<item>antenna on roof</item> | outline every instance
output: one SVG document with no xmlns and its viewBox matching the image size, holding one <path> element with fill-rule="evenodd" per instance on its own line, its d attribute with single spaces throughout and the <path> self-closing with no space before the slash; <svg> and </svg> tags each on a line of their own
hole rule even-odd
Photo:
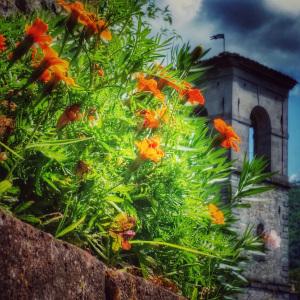
<svg viewBox="0 0 300 300">
<path fill-rule="evenodd" d="M 217 34 L 210 37 L 210 40 L 223 39 L 223 50 L 225 53 L 225 34 L 221 33 L 223 34 Z"/>
</svg>

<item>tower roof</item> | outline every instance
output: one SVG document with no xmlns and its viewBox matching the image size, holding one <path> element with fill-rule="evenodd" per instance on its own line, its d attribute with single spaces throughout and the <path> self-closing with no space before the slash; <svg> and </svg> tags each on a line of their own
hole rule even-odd
<svg viewBox="0 0 300 300">
<path fill-rule="evenodd" d="M 297 83 L 297 81 L 291 77 L 278 71 L 268 67 L 258 62 L 248 58 L 242 56 L 236 53 L 223 52 L 218 55 L 204 61 L 203 64 L 207 66 L 211 65 L 215 67 L 220 67 L 224 68 L 229 67 L 236 67 L 259 76 L 261 76 L 289 89 L 292 89 Z"/>
</svg>

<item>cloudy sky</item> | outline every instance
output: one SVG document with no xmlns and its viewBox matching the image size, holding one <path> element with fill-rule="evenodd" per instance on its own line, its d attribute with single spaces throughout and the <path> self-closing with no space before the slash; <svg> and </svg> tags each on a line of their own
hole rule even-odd
<svg viewBox="0 0 300 300">
<path fill-rule="evenodd" d="M 235 52 L 278 70 L 291 76 L 300 83 L 300 0 L 163 0 L 158 2 L 161 7 L 168 5 L 173 17 L 173 28 L 181 35 L 184 42 L 188 41 L 194 46 L 201 43 L 205 48 L 211 48 L 210 56 L 217 54 L 223 50 L 222 40 L 209 40 L 209 36 L 220 33 L 224 33 L 226 38 L 226 51 Z M 291 180 L 300 179 L 300 88 L 299 83 L 291 92 L 289 100 L 289 173 Z"/>
</svg>

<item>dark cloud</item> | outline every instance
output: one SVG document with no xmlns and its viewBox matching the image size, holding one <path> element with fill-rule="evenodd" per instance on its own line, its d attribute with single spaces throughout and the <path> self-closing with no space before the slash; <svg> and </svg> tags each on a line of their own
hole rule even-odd
<svg viewBox="0 0 300 300">
<path fill-rule="evenodd" d="M 202 10 L 203 14 L 199 15 L 199 23 L 204 20 L 214 24 L 218 33 L 224 32 L 226 36 L 229 49 L 240 49 L 242 55 L 250 56 L 255 59 L 259 59 L 273 67 L 292 75 L 299 72 L 298 65 L 298 61 L 300 54 L 300 16 L 294 16 L 272 10 L 264 4 L 263 0 L 204 0 Z"/>
<path fill-rule="evenodd" d="M 266 22 L 270 21 L 272 17 L 272 13 L 264 8 L 261 4 L 261 0 L 242 1 L 238 0 L 205 0 L 204 3 L 203 8 L 207 15 L 223 25 L 225 25 L 229 28 L 233 30 L 237 30 L 241 32 L 250 32 L 259 28 L 263 26 Z"/>
</svg>

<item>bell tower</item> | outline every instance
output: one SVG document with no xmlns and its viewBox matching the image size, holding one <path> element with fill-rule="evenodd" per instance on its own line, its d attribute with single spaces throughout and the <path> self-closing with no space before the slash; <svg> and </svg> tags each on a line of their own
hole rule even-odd
<svg viewBox="0 0 300 300">
<path fill-rule="evenodd" d="M 246 197 L 243 201 L 250 204 L 250 208 L 241 209 L 237 212 L 240 222 L 238 230 L 244 230 L 248 224 L 254 224 L 256 234 L 275 232 L 278 236 L 280 241 L 280 247 L 268 251 L 263 255 L 252 256 L 246 274 L 250 282 L 246 293 L 238 299 L 289 299 L 288 274 L 288 191 L 289 187 L 288 178 L 288 98 L 289 92 L 297 82 L 292 78 L 257 62 L 233 53 L 224 52 L 217 56 L 205 61 L 205 65 L 212 67 L 206 73 L 204 81 L 202 85 L 206 99 L 206 106 L 208 117 L 212 119 L 220 117 L 233 126 L 236 132 L 241 138 L 241 149 L 239 153 L 229 150 L 229 156 L 234 162 L 237 171 L 231 178 L 233 190 L 237 187 L 239 175 L 245 153 L 250 160 L 255 156 L 264 156 L 268 163 L 267 171 L 277 172 L 266 185 L 272 184 L 276 189 L 258 196 Z"/>
</svg>

